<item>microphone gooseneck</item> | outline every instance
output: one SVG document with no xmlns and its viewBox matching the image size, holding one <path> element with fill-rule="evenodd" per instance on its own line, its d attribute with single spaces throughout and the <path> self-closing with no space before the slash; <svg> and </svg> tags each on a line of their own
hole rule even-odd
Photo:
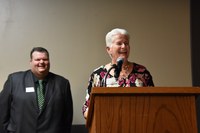
<svg viewBox="0 0 200 133">
<path fill-rule="evenodd" d="M 102 87 L 106 87 L 106 81 L 107 77 L 111 70 L 115 68 L 116 70 L 117 66 L 116 64 L 113 64 L 109 70 L 107 72 L 102 81 L 100 86 Z"/>
<path fill-rule="evenodd" d="M 112 65 L 111 67 L 107 72 L 102 81 L 100 85 L 102 87 L 106 87 L 106 80 L 108 75 L 112 69 L 116 69 L 114 71 L 114 75 L 115 79 L 119 79 L 118 78 L 122 69 L 122 65 L 124 61 L 124 59 L 120 57 L 118 58 L 117 59 L 117 63 Z"/>
</svg>

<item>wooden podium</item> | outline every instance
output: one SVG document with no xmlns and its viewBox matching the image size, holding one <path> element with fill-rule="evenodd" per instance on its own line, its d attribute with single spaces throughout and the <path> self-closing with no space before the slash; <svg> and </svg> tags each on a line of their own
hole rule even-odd
<svg viewBox="0 0 200 133">
<path fill-rule="evenodd" d="M 195 96 L 200 94 L 200 88 L 196 87 L 129 87 L 120 87 L 116 88 L 112 87 L 97 87 L 92 89 L 90 102 L 90 106 L 86 123 L 86 127 L 87 127 L 90 133 L 197 133 L 197 126 L 196 109 Z"/>
</svg>

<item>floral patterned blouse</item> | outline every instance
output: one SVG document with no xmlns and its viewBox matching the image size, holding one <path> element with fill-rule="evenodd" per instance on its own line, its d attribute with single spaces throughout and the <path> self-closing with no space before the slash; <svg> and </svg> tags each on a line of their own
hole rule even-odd
<svg viewBox="0 0 200 133">
<path fill-rule="evenodd" d="M 150 86 L 154 86 L 153 80 L 151 75 L 149 71 L 143 66 L 139 64 L 133 63 L 133 69 L 131 73 L 129 74 L 127 78 L 119 79 L 116 80 L 111 74 L 108 74 L 106 82 L 106 86 L 109 87 L 141 87 Z M 95 87 L 101 87 L 104 77 L 108 71 L 107 70 L 105 67 L 105 65 L 103 65 L 98 68 L 94 70 L 89 79 L 88 87 L 86 91 L 86 95 L 84 104 L 83 105 L 82 109 L 83 115 L 85 111 L 88 110 L 90 97 L 90 93 L 92 88 Z"/>
</svg>

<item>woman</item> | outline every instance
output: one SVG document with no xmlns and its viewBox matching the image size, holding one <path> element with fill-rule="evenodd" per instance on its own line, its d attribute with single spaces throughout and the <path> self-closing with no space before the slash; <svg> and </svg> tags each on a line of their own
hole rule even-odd
<svg viewBox="0 0 200 133">
<path fill-rule="evenodd" d="M 98 68 L 94 70 L 90 77 L 87 90 L 86 99 L 82 108 L 84 118 L 87 118 L 90 96 L 91 89 L 94 87 L 99 87 L 103 86 L 110 87 L 135 87 L 150 86 L 154 86 L 154 85 L 151 74 L 150 73 L 145 67 L 139 64 L 132 62 L 131 63 L 128 59 L 130 51 L 130 47 L 129 42 L 130 37 L 128 33 L 125 29 L 122 29 L 116 28 L 107 33 L 106 38 L 106 48 L 107 52 L 111 58 L 111 62 L 105 65 L 103 65 Z M 118 64 L 118 59 L 122 59 L 123 63 L 119 74 L 116 78 L 115 71 L 116 68 L 114 69 L 112 69 L 115 64 Z"/>
</svg>

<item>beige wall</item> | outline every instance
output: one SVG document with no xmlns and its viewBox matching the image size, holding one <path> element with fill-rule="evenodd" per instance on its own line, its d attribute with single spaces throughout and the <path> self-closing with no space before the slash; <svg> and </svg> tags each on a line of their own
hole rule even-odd
<svg viewBox="0 0 200 133">
<path fill-rule="evenodd" d="M 0 90 L 1 90 L 8 74 L 12 72 L 29 69 L 29 53 L 33 46 L 41 46 L 45 47 L 49 50 L 51 58 L 51 71 L 61 75 L 69 79 L 71 83 L 74 105 L 74 124 L 81 124 L 85 122 L 82 116 L 81 109 L 89 76 L 93 69 L 110 61 L 109 57 L 105 51 L 105 46 L 104 37 L 107 32 L 113 28 L 117 27 L 126 28 L 131 35 L 131 48 L 132 52 L 130 56 L 130 60 L 144 65 L 148 68 L 153 76 L 154 80 L 156 86 L 191 86 L 191 74 L 190 39 L 190 31 L 189 0 L 125 0 L 121 1 L 111 0 L 101 0 L 97 1 L 87 0 L 79 0 L 79 2 L 75 0 L 0 0 Z"/>
</svg>

